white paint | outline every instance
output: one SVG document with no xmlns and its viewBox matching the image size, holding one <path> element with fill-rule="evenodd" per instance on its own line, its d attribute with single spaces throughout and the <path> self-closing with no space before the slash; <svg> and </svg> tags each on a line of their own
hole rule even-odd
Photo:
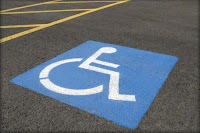
<svg viewBox="0 0 200 133">
<path fill-rule="evenodd" d="M 109 89 L 109 93 L 108 98 L 114 100 L 132 101 L 136 101 L 135 96 L 136 95 L 131 95 L 119 94 L 119 80 L 120 74 L 117 72 L 101 68 L 89 65 L 94 62 L 99 64 L 104 65 L 111 67 L 117 68 L 120 65 L 111 63 L 108 62 L 105 62 L 97 60 L 97 59 L 101 54 L 106 53 L 110 53 L 108 54 L 115 53 L 117 50 L 115 48 L 111 47 L 104 47 L 100 49 L 86 60 L 78 67 L 82 68 L 98 72 L 106 74 L 109 74 L 110 76 Z"/>
<path fill-rule="evenodd" d="M 111 47 L 104 47 L 102 48 L 101 48 L 86 60 L 80 65 L 79 64 L 79 68 L 82 68 L 94 71 L 101 73 L 108 74 L 110 75 L 109 90 L 108 98 L 113 100 L 132 101 L 136 101 L 135 96 L 136 95 L 131 95 L 119 94 L 119 79 L 120 75 L 119 72 L 117 72 L 110 70 L 105 69 L 89 65 L 92 63 L 95 63 L 115 68 L 119 67 L 119 65 L 117 64 L 106 62 L 99 60 L 96 59 L 102 54 L 105 53 L 109 54 L 114 53 L 117 51 L 115 48 Z M 50 80 L 48 77 L 50 71 L 54 68 L 60 65 L 73 62 L 78 62 L 82 61 L 82 58 L 74 58 L 72 59 L 68 59 L 56 62 L 49 65 L 42 70 L 39 76 L 40 80 L 40 81 L 46 88 L 50 90 L 61 94 L 72 95 L 88 95 L 95 94 L 99 93 L 103 91 L 103 85 L 100 85 L 96 87 L 85 89 L 79 89 L 81 90 L 66 88 L 56 85 L 50 81 Z"/>
<path fill-rule="evenodd" d="M 79 62 L 83 59 L 81 58 L 76 58 L 72 59 L 68 59 L 59 61 L 51 64 L 44 68 L 41 72 L 39 76 L 39 78 L 47 78 L 49 74 L 50 71 L 54 68 L 58 66 L 66 63 L 75 62 Z"/>
<path fill-rule="evenodd" d="M 79 89 L 81 90 L 66 88 L 56 85 L 50 81 L 50 79 L 48 77 L 50 71 L 54 68 L 60 65 L 73 62 L 79 62 L 83 59 L 81 58 L 74 58 L 72 59 L 68 59 L 56 62 L 49 65 L 42 70 L 39 76 L 40 80 L 40 81 L 43 85 L 44 86 L 48 89 L 57 93 L 69 95 L 89 95 L 99 93 L 103 91 L 103 85 L 98 86 L 96 87 L 85 89 Z"/>
<path fill-rule="evenodd" d="M 111 67 L 116 68 L 119 66 L 119 65 L 107 62 L 106 62 L 99 60 L 95 60 L 92 62 L 98 64 Z"/>
</svg>

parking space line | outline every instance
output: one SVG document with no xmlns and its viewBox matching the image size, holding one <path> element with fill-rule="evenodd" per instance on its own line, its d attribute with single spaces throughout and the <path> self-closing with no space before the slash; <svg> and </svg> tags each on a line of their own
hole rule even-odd
<svg viewBox="0 0 200 133">
<path fill-rule="evenodd" d="M 62 3 L 103 3 L 103 2 L 107 3 L 108 2 L 108 3 L 115 2 L 119 2 L 117 1 L 60 1 L 62 2 L 58 2 L 50 3 L 51 4 L 55 4 L 59 3 L 57 4 Z"/>
<path fill-rule="evenodd" d="M 31 33 L 45 28 L 53 26 L 57 24 L 62 23 L 75 18 L 91 13 L 104 9 L 110 7 L 124 3 L 129 1 L 131 0 L 121 0 L 123 1 L 118 1 L 114 3 L 109 4 L 101 7 L 96 8 L 83 12 L 67 17 L 53 22 L 46 24 L 45 24 L 41 26 L 36 27 L 22 32 L 18 33 L 15 34 L 7 37 L 5 37 L 1 39 L 0 38 L 0 43 L 1 43 L 17 38 Z"/>
<path fill-rule="evenodd" d="M 42 26 L 46 24 L 32 24 L 30 25 L 12 25 L 4 26 L 0 26 L 0 28 L 22 28 L 35 27 Z"/>
<path fill-rule="evenodd" d="M 34 4 L 33 4 L 25 6 L 18 7 L 4 10 L 0 11 L 1 12 L 5 12 L 15 10 L 21 9 L 25 8 L 32 7 L 45 4 L 48 4 L 59 1 L 61 0 L 54 0 L 52 1 L 45 2 Z"/>
<path fill-rule="evenodd" d="M 64 10 L 51 10 L 37 11 L 30 11 L 16 12 L 6 12 L 0 13 L 1 14 L 21 14 L 34 13 L 42 13 L 55 12 L 61 12 L 74 11 L 81 11 L 92 10 L 90 9 L 66 9 Z"/>
</svg>

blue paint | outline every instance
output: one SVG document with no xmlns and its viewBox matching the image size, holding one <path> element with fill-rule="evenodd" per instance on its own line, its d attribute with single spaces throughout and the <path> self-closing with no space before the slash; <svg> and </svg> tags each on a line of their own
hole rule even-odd
<svg viewBox="0 0 200 133">
<path fill-rule="evenodd" d="M 141 119 L 147 110 L 154 99 L 157 93 L 166 79 L 171 70 L 174 66 L 178 59 L 177 57 L 145 51 L 111 44 L 104 43 L 93 41 L 88 41 L 42 64 L 10 80 L 14 83 L 39 93 L 50 97 L 64 103 L 71 105 L 80 109 L 99 116 L 105 118 L 121 125 L 132 129 L 136 128 Z M 105 74 L 80 68 L 78 66 L 102 47 L 112 47 L 117 49 L 117 52 L 112 54 L 103 54 L 97 59 L 99 60 L 117 64 L 121 65 L 117 68 L 113 68 L 93 63 L 91 65 L 110 70 L 115 71 L 120 73 L 119 86 L 119 93 L 122 94 L 135 95 L 136 99 L 136 102 L 131 101 L 127 101 L 115 100 L 108 99 L 109 83 L 110 76 Z M 102 93 L 80 96 L 67 95 L 56 93 L 45 88 L 40 82 L 39 75 L 42 70 L 47 66 L 55 62 L 68 59 L 72 58 L 83 58 L 82 62 L 73 62 L 68 64 L 64 64 L 57 67 L 53 69 L 49 74 L 49 79 L 55 84 L 63 87 L 74 88 L 80 88 L 84 89 L 94 87 L 103 84 L 104 86 Z"/>
</svg>

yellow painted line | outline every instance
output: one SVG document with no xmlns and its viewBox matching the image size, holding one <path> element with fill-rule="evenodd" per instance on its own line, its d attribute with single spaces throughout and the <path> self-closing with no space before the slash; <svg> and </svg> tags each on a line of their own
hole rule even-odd
<svg viewBox="0 0 200 133">
<path fill-rule="evenodd" d="M 59 3 L 57 4 L 62 3 L 93 3 L 104 2 L 108 3 L 106 2 L 119 2 L 117 1 L 61 1 L 63 2 L 59 2 L 49 3 L 52 4 L 56 4 Z"/>
<path fill-rule="evenodd" d="M 0 39 L 0 43 L 1 43 L 17 38 L 31 33 L 45 28 L 55 25 L 60 23 L 65 22 L 72 19 L 85 15 L 90 13 L 104 9 L 110 7 L 120 4 L 130 1 L 128 0 L 122 0 L 124 1 L 120 1 L 115 3 L 110 4 L 97 8 L 87 11 L 80 13 L 77 14 L 72 16 L 68 17 L 52 22 L 45 25 L 30 29 L 31 30 L 27 30 L 13 35 Z"/>
<path fill-rule="evenodd" d="M 12 25 L 4 26 L 0 26 L 0 28 L 21 28 L 32 27 L 36 27 L 46 25 L 44 24 L 34 24 L 30 25 Z"/>
<path fill-rule="evenodd" d="M 6 12 L 0 13 L 1 14 L 20 14 L 33 13 L 42 13 L 55 12 L 61 12 L 74 11 L 81 11 L 92 10 L 90 9 L 66 9 L 64 10 L 51 10 L 37 11 L 30 11 L 16 12 Z"/>
<path fill-rule="evenodd" d="M 30 7 L 41 5 L 46 4 L 50 4 L 54 2 L 61 1 L 59 0 L 55 0 L 51 1 L 45 2 L 34 4 L 33 4 L 25 6 L 18 7 L 4 10 L 0 11 L 0 12 L 4 12 L 16 10 Z"/>
</svg>

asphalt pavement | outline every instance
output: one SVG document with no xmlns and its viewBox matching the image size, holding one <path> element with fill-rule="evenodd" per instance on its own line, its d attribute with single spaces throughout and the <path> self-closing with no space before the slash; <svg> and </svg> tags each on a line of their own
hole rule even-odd
<svg viewBox="0 0 200 133">
<path fill-rule="evenodd" d="M 44 132 L 107 132 L 195 132 L 199 131 L 199 119 L 198 102 L 199 86 L 198 82 L 199 74 L 198 65 L 199 61 L 198 54 L 199 49 L 198 44 L 198 0 L 133 0 L 126 2 L 87 14 L 75 18 L 55 25 L 49 26 L 28 34 L 14 38 L 10 38 L 6 41 L 1 43 L 1 112 L 2 116 L 1 123 L 1 128 L 2 132 L 26 132 Z M 10 82 L 10 80 L 18 75 L 31 69 L 42 63 L 87 41 L 92 40 L 102 42 L 126 46 L 143 50 L 175 56 L 179 58 L 178 62 L 172 70 L 169 76 L 157 95 L 155 99 L 135 130 L 128 129 L 113 122 L 57 101 L 51 98 L 26 89 Z M 84 11 L 75 11 L 73 12 L 64 12 L 13 14 L 1 14 L 1 26 L 15 25 L 44 24 L 68 17 Z M 51 10 L 56 10 L 89 8 L 96 8 L 110 3 L 95 3 L 70 4 L 68 5 L 63 4 L 59 5 L 49 4 L 15 10 L 11 12 Z M 13 8 L 47 1 L 43 0 L 1 0 L 1 10 L 4 10 Z M 1 28 L 1 38 L 11 36 L 17 33 L 34 28 L 32 27 L 23 27 L 21 28 Z"/>
</svg>

